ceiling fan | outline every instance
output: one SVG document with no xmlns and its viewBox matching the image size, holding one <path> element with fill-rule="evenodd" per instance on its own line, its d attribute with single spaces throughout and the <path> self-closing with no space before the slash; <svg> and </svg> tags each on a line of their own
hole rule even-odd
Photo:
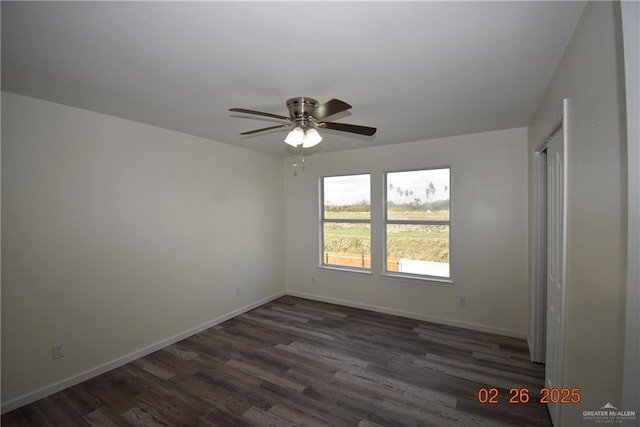
<svg viewBox="0 0 640 427">
<path fill-rule="evenodd" d="M 294 147 L 309 148 L 318 144 L 323 140 L 316 129 L 322 128 L 369 136 L 375 135 L 377 129 L 372 127 L 325 121 L 323 120 L 328 117 L 352 108 L 348 103 L 337 99 L 332 99 L 321 105 L 317 100 L 307 97 L 297 97 L 287 100 L 286 105 L 289 112 L 289 117 L 276 114 L 240 108 L 230 108 L 229 111 L 256 115 L 287 121 L 282 124 L 253 130 L 240 133 L 240 135 L 249 135 L 279 128 L 289 128 L 290 130 L 284 142 Z"/>
</svg>

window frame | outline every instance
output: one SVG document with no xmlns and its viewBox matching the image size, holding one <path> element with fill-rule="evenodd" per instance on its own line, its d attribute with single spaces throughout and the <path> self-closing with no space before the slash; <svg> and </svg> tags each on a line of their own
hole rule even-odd
<svg viewBox="0 0 640 427">
<path fill-rule="evenodd" d="M 382 248 L 383 255 L 382 260 L 382 275 L 388 278 L 417 280 L 421 281 L 430 282 L 440 285 L 449 286 L 453 284 L 452 263 L 452 240 L 453 229 L 452 224 L 453 220 L 452 193 L 453 195 L 451 182 L 452 170 L 450 165 L 441 166 L 383 171 L 383 212 L 382 237 L 383 241 Z M 392 271 L 388 270 L 387 252 L 388 226 L 394 224 L 427 225 L 444 225 L 448 226 L 449 232 L 449 277 L 422 274 Z M 395 173 L 441 170 L 448 169 L 449 173 L 449 181 L 448 185 L 449 197 L 449 220 L 400 220 L 388 218 L 388 175 Z"/>
<path fill-rule="evenodd" d="M 321 176 L 319 180 L 319 205 L 320 209 L 319 226 L 319 267 L 324 269 L 371 274 L 374 263 L 373 257 L 371 252 L 372 238 L 372 186 L 373 174 L 370 172 L 354 173 L 330 175 Z M 367 268 L 366 267 L 348 266 L 336 264 L 329 264 L 325 263 L 325 257 L 324 244 L 325 240 L 324 229 L 326 223 L 349 224 L 369 224 L 369 235 L 370 251 L 369 255 L 371 267 Z M 345 177 L 354 176 L 366 176 L 369 178 L 369 204 L 370 208 L 369 215 L 369 219 L 339 219 L 333 218 L 327 219 L 325 216 L 325 178 Z"/>
</svg>

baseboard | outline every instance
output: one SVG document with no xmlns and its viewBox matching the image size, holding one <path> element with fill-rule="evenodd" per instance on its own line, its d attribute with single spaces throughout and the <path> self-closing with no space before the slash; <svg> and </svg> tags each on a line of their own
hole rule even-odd
<svg viewBox="0 0 640 427">
<path fill-rule="evenodd" d="M 286 291 L 287 295 L 345 306 L 373 311 L 388 314 L 401 316 L 414 319 L 467 329 L 522 339 L 526 339 L 526 334 L 517 331 L 499 328 L 474 323 L 466 322 L 426 315 L 369 304 L 359 302 L 328 297 L 312 294 L 294 291 Z"/>
<path fill-rule="evenodd" d="M 0 413 L 5 413 L 38 400 L 119 367 L 201 332 L 285 295 L 289 295 L 302 298 L 394 315 L 451 326 L 523 339 L 527 339 L 526 334 L 516 331 L 492 327 L 489 326 L 426 315 L 353 301 L 327 297 L 319 295 L 293 291 L 281 291 L 270 296 L 232 311 L 216 318 L 138 350 L 60 381 L 21 396 L 1 404 Z"/>
<path fill-rule="evenodd" d="M 95 367 L 82 372 L 63 380 L 41 388 L 1 404 L 0 413 L 3 414 L 85 381 L 159 350 L 219 324 L 285 295 L 285 291 L 281 291 L 272 295 L 250 304 L 244 306 L 216 318 L 138 350 Z"/>
<path fill-rule="evenodd" d="M 531 362 L 535 362 L 534 358 L 533 357 L 533 351 L 532 343 L 528 334 L 526 336 L 527 347 L 529 352 Z"/>
</svg>

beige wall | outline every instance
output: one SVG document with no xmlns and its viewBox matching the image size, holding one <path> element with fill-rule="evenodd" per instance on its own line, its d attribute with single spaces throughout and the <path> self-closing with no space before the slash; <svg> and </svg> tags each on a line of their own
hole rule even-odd
<svg viewBox="0 0 640 427">
<path fill-rule="evenodd" d="M 640 408 L 640 123 L 638 119 L 640 115 L 640 3 L 636 2 L 624 1 L 621 5 L 625 63 L 625 85 L 627 129 L 627 164 L 628 200 L 627 227 L 628 231 L 627 252 L 627 278 L 625 344 L 625 357 L 623 403 L 624 407 L 631 408 Z"/>
<path fill-rule="evenodd" d="M 332 301 L 346 301 L 359 306 L 372 306 L 400 314 L 411 314 L 476 328 L 484 328 L 523 337 L 526 331 L 527 285 L 527 211 L 526 128 L 516 129 L 314 155 L 306 160 L 306 170 L 296 177 L 292 176 L 291 159 L 285 159 L 285 273 L 287 291 L 310 295 Z M 451 165 L 452 217 L 452 238 L 451 251 L 453 287 L 436 286 L 417 281 L 390 279 L 381 276 L 382 238 L 382 192 L 384 171 L 435 167 Z M 318 254 L 319 178 L 326 175 L 353 174 L 372 172 L 372 253 L 375 265 L 372 274 L 345 273 L 318 268 Z M 459 296 L 466 297 L 466 307 L 458 306 Z"/>
<path fill-rule="evenodd" d="M 282 164 L 280 158 L 134 122 L 7 93 L 2 94 L 2 393 L 3 403 L 98 367 L 282 291 L 283 287 L 282 192 Z M 66 357 L 52 361 L 52 344 L 65 343 Z"/>
<path fill-rule="evenodd" d="M 582 404 L 563 406 L 563 426 L 583 425 L 582 410 L 598 410 L 607 402 L 621 406 L 622 364 L 625 304 L 626 210 L 626 161 L 624 85 L 622 62 L 619 3 L 596 2 L 588 4 L 530 126 L 528 135 L 530 166 L 533 151 L 548 131 L 559 110 L 563 98 L 569 98 L 569 112 L 565 120 L 569 131 L 566 156 L 568 177 L 567 272 L 566 338 L 565 347 L 564 386 L 582 388 Z M 632 410 L 639 408 L 620 408 Z"/>
</svg>

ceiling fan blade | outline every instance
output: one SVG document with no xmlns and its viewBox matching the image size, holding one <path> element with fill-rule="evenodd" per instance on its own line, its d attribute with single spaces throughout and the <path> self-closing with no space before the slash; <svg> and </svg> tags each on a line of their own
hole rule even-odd
<svg viewBox="0 0 640 427">
<path fill-rule="evenodd" d="M 258 115 L 268 117 L 285 120 L 290 120 L 290 118 L 285 116 L 270 113 L 240 108 L 230 108 L 229 111 L 242 113 Z"/>
<path fill-rule="evenodd" d="M 374 135 L 378 129 L 371 127 L 363 126 L 343 123 L 331 122 L 324 122 L 320 124 L 325 128 L 329 129 L 353 133 L 370 136 Z"/>
<path fill-rule="evenodd" d="M 287 124 L 281 124 L 283 125 L 278 125 L 264 128 L 248 131 L 246 131 L 239 134 L 241 135 L 249 135 L 265 131 L 290 126 Z"/>
<path fill-rule="evenodd" d="M 347 110 L 353 107 L 346 102 L 336 99 L 332 99 L 327 102 L 317 107 L 311 114 L 316 120 L 320 120 L 324 118 Z"/>
</svg>

